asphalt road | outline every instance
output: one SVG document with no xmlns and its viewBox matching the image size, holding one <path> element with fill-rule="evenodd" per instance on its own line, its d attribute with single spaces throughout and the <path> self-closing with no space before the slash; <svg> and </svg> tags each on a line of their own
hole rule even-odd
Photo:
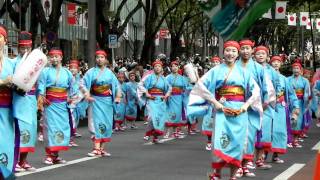
<svg viewBox="0 0 320 180">
<path fill-rule="evenodd" d="M 91 151 L 92 146 L 86 126 L 79 129 L 83 137 L 75 139 L 80 146 L 78 147 L 72 147 L 69 151 L 59 154 L 69 162 L 63 167 L 48 166 L 42 163 L 45 153 L 43 143 L 38 142 L 36 153 L 30 155 L 28 159 L 30 163 L 39 170 L 31 174 L 19 174 L 17 179 L 26 180 L 85 180 L 89 179 L 124 180 L 207 180 L 207 175 L 211 170 L 210 166 L 211 160 L 211 152 L 205 150 L 206 137 L 200 134 L 194 135 L 189 135 L 182 139 L 175 139 L 167 141 L 161 144 L 146 144 L 143 138 L 145 125 L 138 123 L 138 129 L 115 133 L 111 142 L 108 146 L 108 150 L 112 155 L 111 157 L 95 158 L 86 158 L 86 154 Z M 295 163 L 306 163 L 314 158 L 316 151 L 311 149 L 320 139 L 320 129 L 313 125 L 309 132 L 309 137 L 303 143 L 304 147 L 300 149 L 289 149 L 288 153 L 282 157 L 286 162 L 283 164 L 273 164 L 272 170 L 255 170 L 257 177 L 254 179 L 265 180 L 269 180 L 273 179 L 286 170 Z M 227 179 L 229 171 L 225 170 L 223 173 L 223 179 Z M 251 178 L 240 178 L 243 179 L 253 179 Z"/>
</svg>

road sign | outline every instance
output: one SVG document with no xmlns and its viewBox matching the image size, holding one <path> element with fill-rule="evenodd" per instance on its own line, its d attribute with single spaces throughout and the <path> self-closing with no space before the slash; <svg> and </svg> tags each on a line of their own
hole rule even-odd
<svg viewBox="0 0 320 180">
<path fill-rule="evenodd" d="M 108 36 L 108 40 L 109 48 L 117 48 L 118 46 L 118 38 L 116 34 L 111 34 Z"/>
</svg>

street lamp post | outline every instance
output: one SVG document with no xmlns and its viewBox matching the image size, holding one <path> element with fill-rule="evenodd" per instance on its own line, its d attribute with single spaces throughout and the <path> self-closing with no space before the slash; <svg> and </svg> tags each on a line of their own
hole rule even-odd
<svg viewBox="0 0 320 180">
<path fill-rule="evenodd" d="M 88 57 L 87 55 L 88 63 L 89 67 L 93 67 L 95 63 L 94 58 L 95 54 L 96 42 L 96 1 L 94 0 L 89 0 L 88 3 Z"/>
</svg>

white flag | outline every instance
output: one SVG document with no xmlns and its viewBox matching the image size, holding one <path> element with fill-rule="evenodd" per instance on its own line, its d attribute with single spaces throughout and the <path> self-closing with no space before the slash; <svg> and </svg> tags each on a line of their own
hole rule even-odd
<svg viewBox="0 0 320 180">
<path fill-rule="evenodd" d="M 265 15 L 264 13 L 262 17 L 265 18 L 272 19 L 271 10 L 270 8 L 267 13 L 266 11 Z"/>
<path fill-rule="evenodd" d="M 275 17 L 275 19 L 285 19 L 286 10 L 286 6 L 287 2 L 285 1 L 276 1 Z"/>
<path fill-rule="evenodd" d="M 181 47 L 185 47 L 185 44 L 184 37 L 185 36 L 181 35 L 180 40 Z"/>
<path fill-rule="evenodd" d="M 52 0 L 42 0 L 42 3 L 41 1 L 44 10 L 45 16 L 48 21 L 49 18 L 50 13 L 51 15 L 52 7 Z"/>
<path fill-rule="evenodd" d="M 85 10 L 83 14 L 83 28 L 88 28 L 88 10 Z"/>
<path fill-rule="evenodd" d="M 159 30 L 155 36 L 155 46 L 159 46 L 160 42 L 159 44 L 159 37 L 160 33 Z"/>
<path fill-rule="evenodd" d="M 306 26 L 307 25 L 307 21 L 309 17 L 309 13 L 307 12 L 300 12 L 300 20 L 299 18 L 300 22 L 301 27 L 302 26 Z"/>
<path fill-rule="evenodd" d="M 291 14 L 287 16 L 288 20 L 288 25 L 291 26 L 296 26 L 296 13 L 292 14 Z"/>
<path fill-rule="evenodd" d="M 316 20 L 316 29 L 320 30 L 320 19 L 318 17 Z"/>
</svg>

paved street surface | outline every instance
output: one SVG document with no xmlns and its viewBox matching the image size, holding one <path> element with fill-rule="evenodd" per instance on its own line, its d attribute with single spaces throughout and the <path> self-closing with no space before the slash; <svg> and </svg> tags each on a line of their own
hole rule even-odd
<svg viewBox="0 0 320 180">
<path fill-rule="evenodd" d="M 39 142 L 37 146 L 37 150 L 35 154 L 31 154 L 28 161 L 37 168 L 37 172 L 30 174 L 23 173 L 18 175 L 18 179 L 25 180 L 85 180 L 89 179 L 124 180 L 203 180 L 209 179 L 205 176 L 210 172 L 210 163 L 211 157 L 210 152 L 205 150 L 206 137 L 199 134 L 195 135 L 189 135 L 182 139 L 171 139 L 161 144 L 155 144 L 145 143 L 143 139 L 145 125 L 140 122 L 138 124 L 139 128 L 135 130 L 128 130 L 124 132 L 115 133 L 109 146 L 108 150 L 112 155 L 111 157 L 95 158 L 89 158 L 85 156 L 91 149 L 91 142 L 89 138 L 89 134 L 86 127 L 81 127 L 80 132 L 84 136 L 75 140 L 81 146 L 72 148 L 67 152 L 62 152 L 61 157 L 67 160 L 68 164 L 62 165 L 47 166 L 42 163 L 44 156 L 44 148 L 43 143 Z M 315 157 L 317 150 L 310 150 L 320 141 L 320 128 L 316 128 L 314 124 L 309 133 L 309 138 L 305 139 L 304 147 L 300 149 L 289 149 L 289 153 L 283 157 L 285 164 L 273 164 L 272 170 L 256 170 L 257 179 L 262 180 L 269 180 L 274 179 L 283 180 L 296 172 Z M 224 179 L 227 179 L 229 171 L 225 170 L 223 173 Z M 253 179 L 251 178 L 240 178 L 243 179 Z"/>
</svg>

